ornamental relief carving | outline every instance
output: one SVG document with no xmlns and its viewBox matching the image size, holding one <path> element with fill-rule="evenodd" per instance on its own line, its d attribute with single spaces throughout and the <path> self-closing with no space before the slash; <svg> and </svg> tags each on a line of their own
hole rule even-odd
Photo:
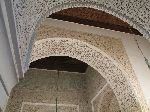
<svg viewBox="0 0 150 112">
<path fill-rule="evenodd" d="M 70 38 L 80 40 L 96 47 L 99 49 L 100 49 L 110 56 L 116 61 L 117 61 L 122 68 L 127 72 L 128 76 L 127 76 L 134 85 L 134 86 L 140 90 L 136 75 L 135 75 L 124 48 L 120 39 L 117 39 L 112 37 L 108 37 L 101 35 L 92 34 L 83 32 L 73 31 L 65 29 L 43 24 L 45 25 L 40 25 L 42 26 L 38 29 L 37 33 L 36 38 L 37 41 L 42 39 L 58 37 L 65 38 Z M 77 54 L 80 55 L 80 53 Z M 89 60 L 90 62 L 90 59 Z"/>
<path fill-rule="evenodd" d="M 139 112 L 144 111 L 142 112 L 147 112 L 149 111 L 143 95 L 141 92 L 140 88 L 135 88 L 139 85 L 135 86 L 136 83 L 133 84 L 124 70 L 120 67 L 117 64 L 113 59 L 103 52 L 96 47 L 85 42 L 76 39 L 66 38 L 46 38 L 48 39 L 44 39 L 36 41 L 33 49 L 32 54 L 31 61 L 35 61 L 35 60 L 50 56 L 68 56 L 82 61 L 88 64 L 100 73 L 107 81 L 110 85 L 113 90 L 118 101 L 122 112 Z M 140 94 L 135 94 L 138 92 Z"/>
<path fill-rule="evenodd" d="M 75 31 L 69 30 L 62 28 L 52 26 L 43 24 L 45 25 L 43 25 L 40 26 L 36 33 L 36 39 L 37 41 L 42 39 L 51 38 L 59 37 L 64 38 L 70 38 L 80 40 L 84 42 L 88 43 L 95 46 L 96 47 L 100 49 L 109 55 L 121 65 L 128 74 L 132 74 L 133 72 L 133 70 L 129 61 L 128 57 L 122 44 L 121 39 L 117 39 L 115 38 L 102 35 L 98 35 L 89 33 Z"/>
<path fill-rule="evenodd" d="M 118 0 L 14 0 L 13 3 L 14 14 L 16 22 L 16 28 L 19 46 L 20 53 L 23 67 L 23 69 L 25 69 L 28 52 L 32 43 L 33 37 L 34 39 L 34 34 L 37 28 L 41 23 L 47 16 L 60 10 L 61 10 L 73 7 L 88 7 L 100 10 L 102 10 L 115 16 L 130 24 L 132 26 L 140 31 L 144 36 L 144 37 L 149 38 L 150 26 L 149 27 L 150 21 L 150 2 L 147 0 L 130 0 L 132 1 L 126 0 L 122 0 L 124 1 Z"/>
</svg>

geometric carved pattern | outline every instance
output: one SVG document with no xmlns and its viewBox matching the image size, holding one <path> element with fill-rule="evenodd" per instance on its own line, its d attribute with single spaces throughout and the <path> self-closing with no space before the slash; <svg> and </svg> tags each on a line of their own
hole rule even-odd
<svg viewBox="0 0 150 112">
<path fill-rule="evenodd" d="M 124 112 L 148 112 L 149 110 L 143 96 L 139 90 L 139 89 L 136 90 L 132 84 L 130 80 L 128 75 L 124 71 L 117 63 L 116 61 L 115 61 L 110 57 L 102 51 L 96 47 L 91 45 L 87 43 L 76 39 L 62 38 L 46 38 L 48 39 L 43 39 L 35 42 L 33 49 L 31 58 L 31 62 L 45 57 L 54 56 L 68 56 L 82 61 L 86 63 L 92 67 L 100 73 L 106 80 L 110 85 L 115 94 L 116 97 L 119 103 L 121 111 Z M 135 94 L 138 92 L 139 92 L 139 94 Z"/>
<path fill-rule="evenodd" d="M 98 0 L 13 0 L 13 5 L 14 15 L 16 23 L 16 27 L 18 42 L 21 60 L 22 62 L 22 68 L 25 69 L 27 57 L 28 57 L 28 51 L 31 47 L 33 43 L 34 38 L 34 34 L 36 30 L 41 23 L 45 18 L 51 14 L 61 10 L 73 7 L 88 7 L 104 11 L 113 15 L 119 18 L 128 23 L 136 29 L 140 31 L 144 36 L 144 37 L 149 38 L 150 30 L 150 1 L 148 0 Z"/>
</svg>

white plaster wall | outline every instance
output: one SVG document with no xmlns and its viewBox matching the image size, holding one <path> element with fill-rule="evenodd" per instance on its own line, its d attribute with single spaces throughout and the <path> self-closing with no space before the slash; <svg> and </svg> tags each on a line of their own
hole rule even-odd
<svg viewBox="0 0 150 112">
<path fill-rule="evenodd" d="M 8 97 L 6 94 L 1 82 L 0 83 L 0 107 L 3 111 L 5 108 L 7 103 Z"/>
<path fill-rule="evenodd" d="M 3 24 L 1 19 L 0 17 L 0 74 L 1 74 L 4 81 L 8 90 L 8 92 L 10 92 L 13 86 L 16 84 L 17 80 L 16 73 L 14 67 L 12 56 L 8 40 L 5 30 L 4 23 Z M 2 17 L 1 13 L 0 16 L 1 18 Z"/>
<path fill-rule="evenodd" d="M 10 93 L 12 88 L 14 87 L 17 82 L 17 80 L 15 68 L 13 61 L 13 60 L 10 47 L 6 31 L 4 21 L 2 17 L 3 17 L 1 10 L 1 6 L 0 8 L 0 72 L 2 79 L 3 80 L 5 85 L 8 92 L 9 93 Z M 0 106 L 4 107 L 2 106 L 6 105 L 7 101 L 6 103 L 7 99 L 6 94 L 4 94 L 4 91 L 2 86 L 0 83 Z"/>
<path fill-rule="evenodd" d="M 131 36 L 133 37 L 122 38 L 122 41 L 123 43 L 129 58 L 130 62 L 131 63 L 135 73 L 139 81 L 145 96 L 150 107 L 150 70 L 147 65 L 146 66 L 145 60 L 137 46 L 136 41 L 135 42 L 134 37 L 136 38 L 138 42 L 140 47 L 144 54 L 147 58 L 147 60 L 148 58 L 150 63 L 150 43 L 145 39 L 138 36 Z"/>
</svg>

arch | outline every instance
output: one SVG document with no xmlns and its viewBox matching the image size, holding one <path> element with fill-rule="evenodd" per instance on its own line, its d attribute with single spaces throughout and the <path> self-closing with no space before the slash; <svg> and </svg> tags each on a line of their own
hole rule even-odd
<svg viewBox="0 0 150 112">
<path fill-rule="evenodd" d="M 69 8 L 74 7 L 88 7 L 104 11 L 117 17 L 128 23 L 135 28 L 141 32 L 144 36 L 144 37 L 149 38 L 149 29 L 147 25 L 149 21 L 148 17 L 145 17 L 145 21 L 144 19 L 142 20 L 139 18 L 138 17 L 141 17 L 145 15 L 148 15 L 148 11 L 144 11 L 140 13 L 144 13 L 147 12 L 147 14 L 139 14 L 139 16 L 138 15 L 139 9 L 134 7 L 129 7 L 129 11 L 125 10 L 129 6 L 134 4 L 125 1 L 123 2 L 116 0 L 110 1 L 112 0 L 106 1 L 108 0 L 95 1 L 97 0 L 69 0 L 59 0 L 47 1 L 43 0 L 37 1 L 39 0 L 33 1 L 19 1 L 15 0 L 13 4 L 16 20 L 16 26 L 18 38 L 19 45 L 21 58 L 24 71 L 25 71 L 27 66 L 28 66 L 28 60 L 30 56 L 30 50 L 32 49 L 32 45 L 34 42 L 34 38 L 35 32 L 38 27 L 45 18 L 49 15 L 58 11 Z M 142 2 L 136 1 L 133 2 L 137 5 L 141 4 L 146 7 L 144 3 Z M 130 12 L 130 10 L 131 8 L 131 11 L 135 11 L 135 14 Z M 148 21 L 147 23 L 145 22 Z M 31 24 L 32 22 L 32 26 Z"/>
<path fill-rule="evenodd" d="M 51 56 L 68 56 L 82 61 L 86 63 L 92 67 L 100 73 L 106 80 L 109 84 L 113 90 L 116 96 L 122 112 L 148 112 L 149 110 L 147 105 L 142 94 L 140 94 L 140 98 L 136 93 L 139 91 L 134 89 L 133 90 L 133 86 L 130 81 L 128 76 L 124 70 L 118 65 L 116 61 L 115 61 L 105 53 L 96 47 L 87 43 L 76 39 L 64 38 L 46 38 L 48 39 L 43 39 L 35 42 L 30 62 L 32 62 L 39 59 Z"/>
</svg>

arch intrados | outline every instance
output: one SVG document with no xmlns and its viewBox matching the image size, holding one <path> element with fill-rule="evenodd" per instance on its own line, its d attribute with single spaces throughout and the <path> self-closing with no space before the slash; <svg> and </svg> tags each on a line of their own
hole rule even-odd
<svg viewBox="0 0 150 112">
<path fill-rule="evenodd" d="M 121 108 L 122 112 L 126 111 L 131 112 L 134 110 L 139 111 L 141 111 L 142 106 L 138 106 L 140 105 L 144 105 L 144 102 L 141 100 L 139 98 L 136 94 L 132 84 L 130 82 L 129 78 L 128 78 L 126 73 L 119 65 L 119 64 L 110 57 L 104 52 L 94 46 L 91 45 L 85 42 L 80 41 L 80 40 L 65 38 L 49 38 L 45 39 L 39 40 L 35 42 L 35 49 L 33 49 L 33 53 L 32 57 L 31 62 L 45 57 L 54 56 L 68 56 L 72 58 L 75 58 L 86 63 L 92 67 L 100 73 L 106 80 L 109 84 L 113 90 L 115 94 L 120 105 L 120 110 Z M 96 54 L 99 53 L 98 55 L 98 58 L 95 58 L 96 60 L 95 64 L 93 59 L 92 61 L 92 54 L 90 55 L 90 53 L 94 53 L 95 54 L 94 56 L 97 56 Z M 72 49 L 73 49 L 75 48 L 77 52 L 74 52 L 71 50 Z M 81 52 L 82 50 L 82 52 L 79 57 L 79 54 L 76 53 L 78 52 Z M 42 50 L 41 51 L 39 50 L 38 52 L 38 48 Z M 130 105 L 134 104 L 134 106 L 133 107 Z M 45 47 L 42 47 L 42 43 L 44 46 Z M 70 50 L 68 50 L 65 49 L 69 48 Z M 44 45 L 46 42 L 48 44 Z M 71 49 L 70 48 L 69 47 L 71 44 Z M 49 52 L 46 54 L 47 50 Z M 143 98 L 143 99 L 145 98 L 141 95 Z M 86 59 L 91 58 L 88 60 Z M 84 51 L 83 48 L 82 47 L 84 47 Z M 82 49 L 81 51 L 79 50 Z M 37 54 L 40 53 L 42 54 Z M 35 59 L 32 58 L 34 57 Z M 63 46 L 62 44 L 63 42 Z M 128 101 L 129 99 L 129 103 Z"/>
</svg>

